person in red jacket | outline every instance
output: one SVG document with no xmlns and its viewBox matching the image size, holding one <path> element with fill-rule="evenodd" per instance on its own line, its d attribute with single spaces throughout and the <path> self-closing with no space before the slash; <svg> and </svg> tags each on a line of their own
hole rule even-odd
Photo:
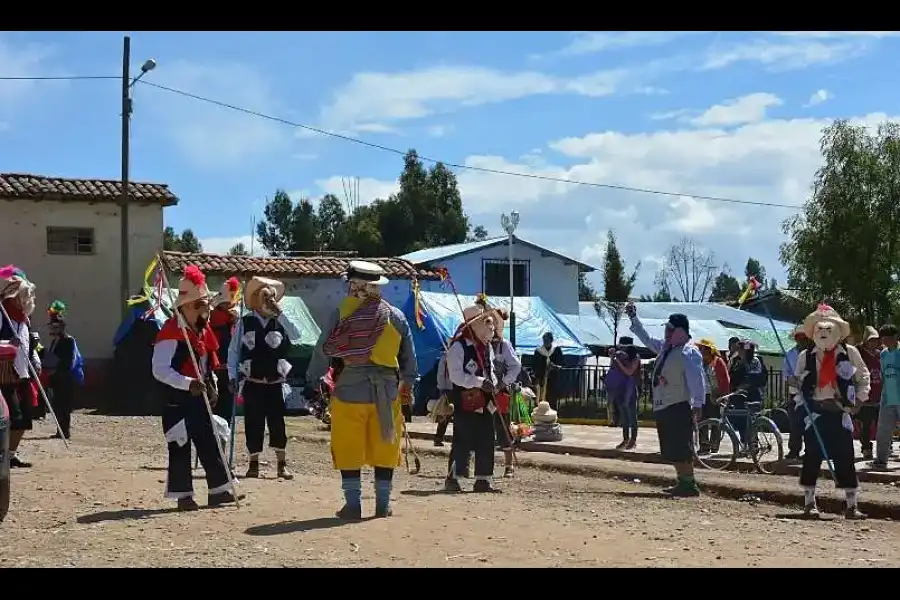
<svg viewBox="0 0 900 600">
<path fill-rule="evenodd" d="M 720 417 L 720 407 L 715 400 L 731 392 L 731 384 L 728 366 L 712 340 L 708 339 L 702 339 L 696 344 L 702 355 L 706 371 L 707 387 L 707 396 L 701 414 L 701 419 L 716 418 Z M 709 429 L 704 429 L 700 436 L 707 438 L 699 440 L 700 444 L 699 452 L 705 453 L 716 450 L 710 447 Z"/>
</svg>

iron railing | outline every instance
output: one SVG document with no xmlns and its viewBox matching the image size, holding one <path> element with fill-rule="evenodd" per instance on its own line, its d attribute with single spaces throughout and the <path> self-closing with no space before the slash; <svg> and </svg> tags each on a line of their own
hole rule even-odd
<svg viewBox="0 0 900 600">
<path fill-rule="evenodd" d="M 576 367 L 566 367 L 558 370 L 560 391 L 559 416 L 566 418 L 601 419 L 607 418 L 608 406 L 607 392 L 603 382 L 609 367 L 596 365 L 585 365 Z M 765 394 L 766 408 L 773 408 L 781 405 L 785 398 L 785 385 L 781 370 L 769 369 Z M 641 374 L 641 385 L 639 389 L 639 411 L 641 419 L 652 419 L 652 407 L 650 379 L 652 375 L 652 366 L 643 366 Z"/>
</svg>

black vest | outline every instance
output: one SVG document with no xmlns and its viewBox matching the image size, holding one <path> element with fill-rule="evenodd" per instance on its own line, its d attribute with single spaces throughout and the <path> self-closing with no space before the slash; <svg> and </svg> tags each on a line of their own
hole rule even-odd
<svg viewBox="0 0 900 600">
<path fill-rule="evenodd" d="M 182 340 L 178 340 L 175 351 L 172 357 L 170 364 L 171 368 L 178 373 L 183 375 L 182 369 L 185 365 L 190 363 L 191 358 L 187 343 Z M 181 400 L 190 395 L 187 390 L 180 390 L 154 379 L 157 385 L 163 401 L 169 404 L 176 404 Z M 208 369 L 210 358 L 207 356 L 206 368 L 202 375 L 202 381 L 209 383 L 209 369 Z M 201 361 L 200 367 L 202 371 L 204 368 Z"/>
<path fill-rule="evenodd" d="M 483 365 L 474 344 L 470 344 L 464 340 L 457 340 L 454 344 L 462 344 L 464 349 L 463 368 L 467 373 L 469 372 L 465 367 L 471 363 L 476 365 L 473 375 L 480 377 L 491 378 L 492 369 L 490 352 Z M 453 404 L 456 410 L 462 410 L 461 405 L 461 392 L 466 389 L 453 383 L 452 388 L 449 392 L 448 397 Z"/>
<path fill-rule="evenodd" d="M 271 318 L 265 327 L 255 314 L 243 316 L 240 331 L 242 338 L 249 333 L 253 333 L 255 337 L 255 343 L 251 351 L 240 339 L 240 363 L 250 360 L 250 378 L 260 380 L 275 381 L 284 377 L 278 371 L 279 360 L 286 359 L 291 344 L 283 328 L 276 318 Z M 281 343 L 273 349 L 266 341 L 266 335 L 275 332 L 281 333 Z"/>
<path fill-rule="evenodd" d="M 803 351 L 806 369 L 809 374 L 804 378 L 801 384 L 801 391 L 808 402 L 814 402 L 814 393 L 817 387 L 819 366 L 815 355 L 810 348 Z M 827 403 L 822 407 L 827 410 L 831 407 L 834 412 L 840 407 L 847 407 L 852 406 L 848 398 L 848 389 L 851 381 L 836 377 L 838 392 L 840 397 L 835 399 L 836 403 Z M 845 344 L 839 344 L 836 348 L 836 362 L 835 369 L 839 372 L 841 364 L 851 362 Z"/>
</svg>

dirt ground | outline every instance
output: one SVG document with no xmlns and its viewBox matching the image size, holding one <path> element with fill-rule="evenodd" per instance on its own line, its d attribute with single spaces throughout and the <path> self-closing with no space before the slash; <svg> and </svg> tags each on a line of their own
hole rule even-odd
<svg viewBox="0 0 900 600">
<path fill-rule="evenodd" d="M 514 480 L 499 480 L 504 494 L 449 496 L 439 493 L 446 460 L 422 454 L 422 474 L 414 477 L 399 469 L 394 492 L 394 518 L 345 525 L 332 517 L 341 502 L 339 478 L 331 468 L 327 445 L 292 441 L 288 455 L 298 477 L 292 482 L 275 481 L 273 463 L 266 479 L 240 482 L 240 490 L 247 495 L 241 506 L 188 513 L 175 513 L 163 495 L 165 453 L 158 419 L 77 415 L 71 452 L 67 453 L 61 442 L 49 439 L 51 424 L 40 424 L 23 444 L 20 455 L 36 464 L 32 470 L 13 469 L 13 500 L 9 517 L 0 527 L 0 566 L 125 566 L 246 566 L 396 566 L 421 567 L 504 566 L 529 567 L 570 566 L 774 566 L 900 566 L 900 524 L 888 521 L 846 522 L 841 519 L 816 523 L 793 519 L 795 508 L 748 504 L 708 497 L 680 501 L 662 497 L 657 489 L 633 482 L 587 478 L 532 469 L 521 469 Z M 364 489 L 364 513 L 374 510 L 370 478 Z M 199 501 L 205 501 L 205 483 L 199 470 L 195 473 Z M 239 474 L 245 467 L 245 459 L 239 451 Z M 315 428 L 307 418 L 299 428 Z"/>
</svg>

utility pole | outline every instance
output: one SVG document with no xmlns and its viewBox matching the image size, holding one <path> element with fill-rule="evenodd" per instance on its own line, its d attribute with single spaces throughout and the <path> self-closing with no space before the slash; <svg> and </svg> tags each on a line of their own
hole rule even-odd
<svg viewBox="0 0 900 600">
<path fill-rule="evenodd" d="M 130 36 L 125 36 L 123 42 L 123 48 L 121 114 L 121 191 L 120 195 L 121 227 L 121 242 L 120 303 L 123 321 L 127 316 L 129 309 L 126 302 L 130 297 L 130 289 L 129 276 L 130 272 L 129 255 L 129 206 L 130 196 L 129 192 L 130 136 L 130 120 L 132 109 L 130 90 L 131 84 L 130 77 L 131 43 Z"/>
</svg>

